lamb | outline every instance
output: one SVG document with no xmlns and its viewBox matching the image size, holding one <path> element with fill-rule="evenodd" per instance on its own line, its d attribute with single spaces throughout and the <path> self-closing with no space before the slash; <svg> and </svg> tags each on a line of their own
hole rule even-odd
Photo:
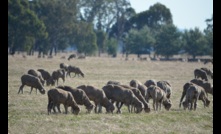
<svg viewBox="0 0 221 134">
<path fill-rule="evenodd" d="M 158 81 L 157 84 L 157 86 L 164 90 L 166 94 L 166 96 L 169 100 L 172 93 L 172 88 L 171 84 L 168 83 L 170 82 L 164 81 Z"/>
<path fill-rule="evenodd" d="M 191 86 L 196 85 L 194 86 L 199 86 L 197 84 L 190 82 L 186 82 L 188 83 L 185 83 L 183 87 L 183 91 L 181 97 L 179 107 L 181 107 L 182 101 L 183 99 L 186 95 L 187 89 Z M 206 103 L 207 103 L 211 102 L 209 101 L 208 98 L 205 99 Z M 200 97 L 199 100 L 202 100 Z M 196 78 L 195 80 L 197 80 Z"/>
<path fill-rule="evenodd" d="M 54 81 L 57 81 L 57 86 L 58 84 L 59 77 L 60 78 L 62 78 L 64 84 L 65 80 L 65 71 L 63 69 L 59 69 L 57 70 L 52 72 L 52 77 Z"/>
<path fill-rule="evenodd" d="M 210 78 L 213 79 L 213 73 L 210 69 L 203 67 L 205 68 L 200 68 L 200 69 L 205 71 L 207 73 L 207 77 L 208 76 L 212 77 Z"/>
<path fill-rule="evenodd" d="M 204 89 L 207 95 L 208 93 L 212 95 L 213 95 L 213 85 L 210 83 L 206 81 L 198 79 L 193 79 L 189 82 L 191 82 L 204 88 Z"/>
<path fill-rule="evenodd" d="M 69 65 L 68 68 L 67 76 L 68 75 L 71 77 L 70 73 L 72 72 L 76 73 L 75 74 L 74 78 L 77 74 L 79 77 L 79 73 L 83 78 L 84 76 L 84 74 L 79 67 L 77 67 Z"/>
<path fill-rule="evenodd" d="M 39 78 L 43 86 L 44 86 L 45 81 L 44 80 L 40 72 L 36 70 L 32 69 L 30 69 L 30 71 L 29 69 L 27 73 L 31 75 L 35 76 Z"/>
<path fill-rule="evenodd" d="M 63 89 L 63 90 L 71 92 L 75 100 L 78 105 L 85 105 L 86 108 L 88 113 L 92 113 L 91 112 L 94 107 L 94 106 L 90 101 L 88 97 L 85 92 L 81 89 L 80 88 L 76 89 L 78 88 L 73 88 L 69 86 L 58 86 L 57 88 Z"/>
<path fill-rule="evenodd" d="M 148 87 L 147 92 L 147 99 L 148 101 L 146 102 L 149 102 L 150 98 L 154 99 L 153 100 L 153 107 L 155 111 L 158 111 L 158 103 L 159 105 L 159 110 L 161 110 L 161 104 L 163 104 L 166 110 L 169 110 L 171 108 L 172 104 L 170 100 L 170 98 L 169 100 L 166 96 L 166 94 L 160 87 L 153 85 L 152 85 Z M 156 104 L 156 108 L 155 106 Z"/>
<path fill-rule="evenodd" d="M 68 108 L 70 105 L 72 108 L 72 113 L 78 115 L 80 111 L 80 109 L 71 93 L 72 92 L 67 91 L 57 88 L 53 88 L 51 89 L 47 92 L 48 98 L 48 107 L 47 105 L 48 112 L 48 116 L 51 112 L 52 107 L 55 114 L 56 112 L 55 107 L 56 105 L 58 110 L 61 114 L 60 108 L 60 104 L 63 104 L 65 109 L 65 114 L 67 114 Z"/>
<path fill-rule="evenodd" d="M 106 112 L 109 113 L 111 112 L 112 114 L 115 108 L 114 105 L 110 102 L 109 101 L 107 97 L 104 92 L 104 91 L 94 87 L 95 86 L 86 85 L 82 85 L 77 87 L 78 89 L 82 89 L 84 92 L 85 90 L 85 92 L 90 100 L 94 101 L 95 105 L 95 113 L 100 113 L 102 112 L 102 108 L 101 106 L 105 107 L 106 108 Z M 99 109 L 97 112 L 97 107 L 99 107 Z"/>
<path fill-rule="evenodd" d="M 123 105 L 123 103 L 128 107 L 128 111 L 131 112 L 130 107 L 130 105 L 134 105 L 134 106 L 136 109 L 135 113 L 140 113 L 144 107 L 143 103 L 137 98 L 131 90 L 121 87 L 123 86 L 115 85 L 107 85 L 102 88 L 106 95 L 109 100 L 112 100 L 118 102 L 122 102 Z M 121 107 L 121 105 L 119 108 L 117 104 L 118 109 L 117 112 L 119 112 Z"/>
<path fill-rule="evenodd" d="M 19 94 L 21 90 L 23 95 L 23 88 L 26 84 L 26 86 L 30 86 L 31 88 L 30 95 L 31 93 L 33 88 L 35 88 L 39 90 L 41 94 L 45 94 L 45 90 L 42 84 L 41 83 L 39 78 L 29 74 L 25 74 L 21 76 L 21 82 L 22 84 L 19 89 L 18 94 Z"/>
<path fill-rule="evenodd" d="M 196 110 L 197 106 L 197 101 L 198 99 L 203 101 L 204 105 L 204 108 L 209 106 L 210 102 L 207 98 L 206 95 L 205 90 L 201 87 L 194 84 L 191 84 L 187 90 L 186 93 L 186 98 L 184 102 L 182 103 L 185 111 L 187 107 L 190 110 L 192 110 L 193 102 L 194 104 L 194 110 Z M 190 109 L 189 106 L 189 102 L 190 104 Z"/>
<path fill-rule="evenodd" d="M 43 78 L 46 82 L 47 87 L 48 86 L 50 85 L 54 86 L 55 84 L 55 82 L 52 77 L 50 73 L 47 71 L 43 69 L 38 69 L 38 70 L 41 74 Z"/>
<path fill-rule="evenodd" d="M 195 68 L 194 73 L 195 78 L 201 78 L 203 80 L 208 81 L 207 75 L 205 71 L 200 69 L 196 69 Z"/>
<path fill-rule="evenodd" d="M 145 99 L 146 97 L 147 87 L 137 80 L 131 80 L 130 82 L 130 86 L 133 87 L 138 88 Z"/>
<path fill-rule="evenodd" d="M 68 61 L 69 60 L 76 57 L 76 54 L 72 54 L 68 57 Z"/>
<path fill-rule="evenodd" d="M 147 88 L 148 87 L 152 85 L 157 85 L 157 84 L 156 80 L 152 79 L 151 80 L 147 80 L 144 84 Z"/>
</svg>

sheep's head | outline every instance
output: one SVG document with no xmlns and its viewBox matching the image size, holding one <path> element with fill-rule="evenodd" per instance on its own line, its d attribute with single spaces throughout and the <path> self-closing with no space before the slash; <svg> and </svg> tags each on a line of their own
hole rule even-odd
<svg viewBox="0 0 221 134">
<path fill-rule="evenodd" d="M 163 104 L 166 110 L 169 111 L 169 110 L 172 106 L 172 102 L 168 99 L 164 101 L 163 100 Z"/>
<path fill-rule="evenodd" d="M 185 109 L 189 107 L 189 103 L 186 101 L 185 101 L 181 104 L 183 104 L 184 110 L 187 110 Z"/>
<path fill-rule="evenodd" d="M 211 100 L 206 99 L 205 106 L 208 107 L 209 107 L 210 101 Z"/>
<path fill-rule="evenodd" d="M 91 112 L 95 106 L 92 104 L 87 107 L 86 108 L 88 111 L 88 113 L 92 113 Z"/>
<path fill-rule="evenodd" d="M 107 108 L 106 106 L 106 112 L 109 113 L 114 113 L 112 112 L 116 109 L 115 108 L 113 104 L 111 102 Z"/>
<path fill-rule="evenodd" d="M 39 90 L 41 94 L 45 94 L 45 90 L 43 89 L 41 89 Z"/>
<path fill-rule="evenodd" d="M 72 113 L 76 115 L 78 115 L 80 111 L 80 109 L 77 105 L 77 108 L 76 106 L 72 106 Z"/>
</svg>

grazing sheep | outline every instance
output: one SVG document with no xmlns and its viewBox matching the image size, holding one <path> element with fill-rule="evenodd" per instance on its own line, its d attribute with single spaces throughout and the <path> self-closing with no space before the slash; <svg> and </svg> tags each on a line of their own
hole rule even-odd
<svg viewBox="0 0 221 134">
<path fill-rule="evenodd" d="M 144 107 L 143 103 L 136 97 L 132 91 L 121 86 L 117 85 L 107 85 L 102 88 L 106 95 L 108 99 L 113 101 L 120 102 L 121 102 L 121 106 L 120 106 L 117 105 L 118 110 L 116 111 L 121 113 L 120 110 L 120 109 L 123 104 L 124 104 L 128 107 L 128 111 L 131 112 L 130 107 L 130 105 L 134 105 L 134 106 L 136 109 L 135 113 L 140 113 Z"/>
<path fill-rule="evenodd" d="M 194 104 L 194 110 L 196 110 L 197 106 L 197 101 L 198 99 L 203 101 L 204 105 L 204 108 L 209 106 L 210 102 L 207 97 L 204 89 L 201 87 L 194 84 L 190 84 L 190 85 L 186 92 L 186 98 L 184 102 L 182 103 L 185 111 L 187 107 L 190 110 L 192 110 L 193 102 Z M 190 109 L 189 106 L 189 102 L 190 104 Z"/>
<path fill-rule="evenodd" d="M 151 80 L 147 80 L 144 84 L 147 88 L 148 87 L 152 85 L 157 85 L 157 84 L 156 80 L 152 79 Z"/>
<path fill-rule="evenodd" d="M 213 95 L 213 85 L 210 83 L 206 81 L 198 79 L 193 79 L 189 82 L 191 82 L 204 88 L 204 89 L 207 95 L 207 93 L 208 93 L 212 95 Z"/>
<path fill-rule="evenodd" d="M 153 107 L 155 111 L 158 111 L 158 103 L 159 105 L 159 110 L 161 110 L 161 104 L 163 104 L 166 110 L 169 110 L 171 108 L 172 104 L 170 100 L 166 97 L 166 93 L 159 87 L 154 85 L 152 85 L 148 87 L 147 92 L 147 101 L 148 103 L 151 97 L 153 100 Z M 156 108 L 155 106 L 156 104 Z"/>
<path fill-rule="evenodd" d="M 102 108 L 101 106 L 105 107 L 106 108 L 106 112 L 109 113 L 111 112 L 112 114 L 115 108 L 113 104 L 109 101 L 104 92 L 104 91 L 99 89 L 92 86 L 86 85 L 82 85 L 77 87 L 78 89 L 82 89 L 84 92 L 85 90 L 85 92 L 90 100 L 94 101 L 95 105 L 95 113 L 97 113 L 97 105 L 99 108 L 98 113 L 101 113 L 102 112 Z"/>
<path fill-rule="evenodd" d="M 52 77 L 50 73 L 47 71 L 43 69 L 38 69 L 38 70 L 41 74 L 43 78 L 46 82 L 47 87 L 48 86 L 50 85 L 54 86 L 55 84 L 55 82 Z"/>
<path fill-rule="evenodd" d="M 92 113 L 91 112 L 94 107 L 94 106 L 90 101 L 88 97 L 85 92 L 81 89 L 80 88 L 76 89 L 78 88 L 73 88 L 69 86 L 58 86 L 57 88 L 63 89 L 63 90 L 71 92 L 75 100 L 78 105 L 85 105 L 86 108 L 88 113 Z"/>
<path fill-rule="evenodd" d="M 170 82 L 164 81 L 158 81 L 157 84 L 157 86 L 164 90 L 166 94 L 166 96 L 169 100 L 172 93 L 172 88 L 171 84 L 168 83 Z"/>
<path fill-rule="evenodd" d="M 68 57 L 68 61 L 69 60 L 76 57 L 76 54 L 72 54 Z"/>
<path fill-rule="evenodd" d="M 137 80 L 131 80 L 130 82 L 130 86 L 133 87 L 138 88 L 145 99 L 146 97 L 147 87 Z"/>
<path fill-rule="evenodd" d="M 32 69 L 30 69 L 30 71 L 29 69 L 27 73 L 31 75 L 35 76 L 39 78 L 43 86 L 44 86 L 45 81 L 44 80 L 40 72 L 36 70 Z"/>
<path fill-rule="evenodd" d="M 31 88 L 30 95 L 31 93 L 33 88 L 35 88 L 39 90 L 41 94 L 45 94 L 45 90 L 42 84 L 41 83 L 39 78 L 29 74 L 25 74 L 21 76 L 21 82 L 22 84 L 19 89 L 18 94 L 19 94 L 21 90 L 23 95 L 23 88 L 26 84 L 26 86 L 30 86 Z"/>
<path fill-rule="evenodd" d="M 196 69 L 195 68 L 194 73 L 195 78 L 201 78 L 203 80 L 208 81 L 207 75 L 205 71 L 200 69 Z"/>
<path fill-rule="evenodd" d="M 143 96 L 142 95 L 140 91 L 139 90 L 139 89 L 126 85 L 119 85 L 127 89 L 132 90 L 132 91 L 135 95 L 144 105 L 144 111 L 148 113 L 150 112 L 150 107 L 148 102 L 147 104 L 147 102 Z"/>
<path fill-rule="evenodd" d="M 74 78 L 77 74 L 79 77 L 79 73 L 82 77 L 84 77 L 84 73 L 81 71 L 79 67 L 77 67 L 69 65 L 68 68 L 67 76 L 68 75 L 71 77 L 70 73 L 72 72 L 76 73 L 75 74 Z"/>
<path fill-rule="evenodd" d="M 199 85 L 195 84 L 197 85 L 194 84 L 196 83 L 188 82 L 186 83 L 185 83 L 183 87 L 183 91 L 181 97 L 179 106 L 181 109 L 181 106 L 183 99 L 186 95 L 187 90 L 190 86 L 194 85 L 197 86 Z M 210 101 L 209 102 L 208 98 L 205 99 L 206 103 L 209 103 Z M 199 100 L 202 100 L 203 101 L 200 97 Z M 195 80 L 197 80 L 196 78 Z"/>
<path fill-rule="evenodd" d="M 52 77 L 54 81 L 57 81 L 57 86 L 58 84 L 59 77 L 60 78 L 62 78 L 64 84 L 65 80 L 65 73 L 64 69 L 59 69 L 57 70 L 52 72 Z"/>
<path fill-rule="evenodd" d="M 82 55 L 78 56 L 78 59 L 86 59 L 86 56 Z"/>
<path fill-rule="evenodd" d="M 120 85 L 121 83 L 117 81 L 108 81 L 106 85 L 112 84 L 116 85 Z"/>
<path fill-rule="evenodd" d="M 210 62 L 213 64 L 213 59 L 206 59 L 204 62 L 204 64 L 206 64 Z"/>
<path fill-rule="evenodd" d="M 56 105 L 58 110 L 61 114 L 60 108 L 60 104 L 63 104 L 65 109 L 65 114 L 67 114 L 68 108 L 70 105 L 72 108 L 72 113 L 76 114 L 77 116 L 80 111 L 80 108 L 79 107 L 75 101 L 74 97 L 72 96 L 71 92 L 56 88 L 54 88 L 50 89 L 47 93 L 48 97 L 48 108 L 47 106 L 48 112 L 48 116 L 51 112 L 52 107 L 55 114 L 56 112 L 55 107 Z"/>
<path fill-rule="evenodd" d="M 205 71 L 207 74 L 207 76 L 210 76 L 212 80 L 213 78 L 213 73 L 210 69 L 206 68 L 200 68 L 200 69 Z"/>
</svg>

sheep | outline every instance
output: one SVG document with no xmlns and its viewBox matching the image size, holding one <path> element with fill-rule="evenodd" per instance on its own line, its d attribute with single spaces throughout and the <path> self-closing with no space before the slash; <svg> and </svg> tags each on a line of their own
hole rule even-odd
<svg viewBox="0 0 221 134">
<path fill-rule="evenodd" d="M 148 87 L 152 85 L 157 85 L 157 84 L 156 80 L 152 79 L 151 80 L 147 80 L 144 84 L 147 88 Z"/>
<path fill-rule="evenodd" d="M 207 95 L 208 93 L 212 95 L 213 95 L 213 85 L 210 83 L 206 81 L 198 79 L 193 79 L 189 82 L 191 82 L 204 88 L 204 89 Z"/>
<path fill-rule="evenodd" d="M 26 84 L 26 86 L 30 86 L 31 88 L 30 95 L 31 93 L 33 88 L 35 88 L 39 90 L 41 94 L 45 94 L 45 90 L 42 84 L 41 83 L 39 78 L 29 74 L 25 74 L 21 76 L 21 82 L 22 84 L 19 89 L 18 94 L 19 94 L 21 90 L 23 95 L 23 88 Z"/>
<path fill-rule="evenodd" d="M 75 74 L 74 78 L 77 74 L 79 77 L 79 73 L 83 78 L 84 76 L 84 74 L 79 67 L 77 67 L 69 65 L 68 68 L 67 76 L 68 75 L 71 77 L 70 73 L 72 72 L 76 73 Z"/>
<path fill-rule="evenodd" d="M 198 99 L 203 101 L 204 105 L 204 109 L 205 107 L 209 107 L 210 102 L 207 97 L 204 89 L 201 87 L 194 84 L 190 84 L 190 85 L 186 92 L 186 98 L 184 102 L 182 103 L 185 111 L 187 107 L 190 110 L 192 110 L 193 102 L 194 104 L 194 110 L 196 110 L 197 106 L 197 101 Z M 190 104 L 190 109 L 189 106 L 189 102 Z"/>
<path fill-rule="evenodd" d="M 76 54 L 72 54 L 68 57 L 68 61 L 69 60 L 76 57 Z"/>
<path fill-rule="evenodd" d="M 119 108 L 117 104 L 118 111 L 117 109 L 117 113 L 121 113 L 120 110 L 120 109 L 123 104 L 123 103 L 128 107 L 128 111 L 131 112 L 130 107 L 130 105 L 134 105 L 134 106 L 136 109 L 136 111 L 134 112 L 138 113 L 142 112 L 142 111 L 144 107 L 143 103 L 137 98 L 131 90 L 121 87 L 123 86 L 116 85 L 112 85 L 113 84 L 109 85 L 106 85 L 102 88 L 106 95 L 109 100 L 112 100 L 118 102 L 122 102 L 120 107 Z"/>
<path fill-rule="evenodd" d="M 44 80 L 40 72 L 36 70 L 32 69 L 30 69 L 30 71 L 29 69 L 27 73 L 31 75 L 35 76 L 39 78 L 43 86 L 44 86 L 45 81 Z"/>
<path fill-rule="evenodd" d="M 43 69 L 38 69 L 37 72 L 38 70 L 41 74 L 43 78 L 46 82 L 47 87 L 48 86 L 50 85 L 54 86 L 55 84 L 55 82 L 52 77 L 50 73 L 47 71 Z"/>
<path fill-rule="evenodd" d="M 111 84 L 118 85 L 122 84 L 120 82 L 116 81 L 108 81 L 106 85 Z"/>
<path fill-rule="evenodd" d="M 84 91 L 85 91 L 85 92 L 90 100 L 94 101 L 95 105 L 95 113 L 100 113 L 102 112 L 102 108 L 101 106 L 105 107 L 106 108 L 106 112 L 109 113 L 113 113 L 113 112 L 115 109 L 114 105 L 110 102 L 109 101 L 103 90 L 101 90 L 93 86 L 87 85 L 81 85 L 76 88 L 81 89 Z M 97 107 L 99 107 L 99 109 L 97 112 Z"/>
<path fill-rule="evenodd" d="M 59 77 L 60 78 L 62 78 L 64 84 L 65 80 L 65 73 L 64 69 L 59 69 L 52 72 L 52 77 L 54 81 L 57 81 L 57 86 L 58 84 Z"/>
<path fill-rule="evenodd" d="M 150 108 L 149 103 L 146 102 L 145 98 L 144 98 L 139 90 L 139 89 L 126 85 L 119 85 L 130 90 L 132 90 L 132 91 L 135 95 L 144 105 L 144 110 L 147 114 L 148 113 L 150 112 Z"/>
<path fill-rule="evenodd" d="M 157 84 L 157 86 L 164 90 L 166 94 L 166 96 L 169 100 L 172 93 L 172 88 L 171 84 L 168 83 L 170 82 L 164 81 L 158 81 Z"/>
<path fill-rule="evenodd" d="M 60 63 L 60 69 L 64 69 L 67 74 L 68 71 L 68 67 L 69 65 L 64 63 Z"/>
<path fill-rule="evenodd" d="M 205 71 L 207 73 L 207 77 L 208 76 L 212 77 L 210 78 L 213 79 L 213 73 L 210 69 L 203 67 L 205 68 L 200 68 L 200 69 Z"/>
<path fill-rule="evenodd" d="M 78 115 L 80 111 L 80 109 L 76 102 L 75 101 L 74 97 L 73 97 L 71 92 L 67 91 L 57 88 L 53 88 L 51 89 L 47 92 L 48 98 L 48 107 L 47 105 L 48 112 L 48 116 L 51 112 L 52 107 L 55 114 L 56 112 L 55 107 L 56 105 L 58 110 L 61 114 L 60 108 L 60 104 L 63 104 L 65 109 L 65 114 L 67 114 L 68 108 L 70 105 L 72 108 L 72 113 Z"/>
<path fill-rule="evenodd" d="M 159 87 L 154 85 L 152 85 L 148 87 L 147 90 L 147 101 L 148 103 L 151 97 L 153 100 L 153 107 L 155 111 L 158 111 L 158 103 L 159 105 L 159 110 L 161 110 L 161 105 L 162 103 L 167 111 L 171 108 L 172 104 L 172 102 L 166 97 L 166 93 Z M 156 108 L 155 106 L 156 104 Z"/>
<path fill-rule="evenodd" d="M 183 91 L 181 97 L 179 106 L 181 109 L 181 106 L 183 99 L 186 95 L 187 90 L 189 87 L 193 85 L 198 86 L 198 85 L 192 82 L 189 82 L 185 83 L 183 87 Z M 209 103 L 210 101 L 209 102 L 208 98 L 205 99 L 206 103 Z M 202 100 L 203 101 L 200 97 L 199 100 Z M 195 80 L 197 80 L 196 78 Z"/>
<path fill-rule="evenodd" d="M 57 88 L 63 89 L 63 90 L 71 92 L 73 96 L 74 97 L 77 104 L 80 105 L 85 105 L 86 108 L 88 113 L 92 113 L 91 112 L 94 107 L 94 106 L 90 101 L 88 97 L 85 92 L 81 89 L 80 88 L 76 89 L 78 88 L 73 88 L 69 86 L 59 86 L 55 88 Z"/>
<path fill-rule="evenodd" d="M 206 59 L 204 62 L 204 64 L 206 64 L 210 62 L 213 64 L 213 59 Z"/>
<path fill-rule="evenodd" d="M 137 80 L 131 80 L 130 82 L 130 86 L 133 87 L 138 88 L 145 99 L 146 97 L 147 87 Z"/>
<path fill-rule="evenodd" d="M 208 81 L 207 75 L 205 71 L 200 69 L 196 69 L 195 68 L 194 73 L 195 78 L 201 78 L 203 80 Z"/>
</svg>

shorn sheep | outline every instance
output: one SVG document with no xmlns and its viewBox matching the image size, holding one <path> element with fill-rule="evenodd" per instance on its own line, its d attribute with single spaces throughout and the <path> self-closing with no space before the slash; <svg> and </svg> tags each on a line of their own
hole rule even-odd
<svg viewBox="0 0 221 134">
<path fill-rule="evenodd" d="M 156 80 L 152 79 L 148 80 L 143 84 L 147 87 L 148 87 L 152 85 L 157 85 L 157 84 Z"/>
<path fill-rule="evenodd" d="M 43 78 L 46 82 L 47 87 L 48 86 L 52 85 L 53 87 L 55 84 L 55 82 L 52 77 L 50 73 L 47 71 L 43 69 L 38 69 L 38 70 L 41 74 Z"/>
<path fill-rule="evenodd" d="M 71 106 L 72 108 L 72 113 L 78 115 L 80 111 L 80 109 L 71 93 L 71 92 L 56 88 L 54 88 L 50 89 L 47 93 L 48 97 L 48 107 L 47 105 L 48 112 L 48 116 L 51 112 L 52 107 L 55 114 L 56 112 L 55 107 L 55 105 L 60 113 L 61 113 L 60 108 L 60 104 L 63 104 L 65 109 L 65 113 L 66 115 L 68 111 L 68 107 Z"/>
<path fill-rule="evenodd" d="M 75 66 L 69 65 L 68 68 L 67 76 L 68 74 L 71 78 L 71 74 L 72 72 L 75 73 L 75 74 L 74 78 L 77 74 L 79 76 L 80 74 L 83 78 L 84 77 L 84 73 L 82 72 L 80 68 Z"/>
<path fill-rule="evenodd" d="M 165 94 L 164 90 L 157 86 L 153 85 L 152 85 L 148 87 L 147 92 L 147 99 L 148 101 L 146 102 L 149 102 L 150 98 L 154 99 L 153 100 L 153 107 L 155 111 L 158 111 L 158 104 L 159 106 L 159 110 L 161 110 L 161 105 L 162 103 L 166 110 L 169 110 L 171 108 L 172 104 L 170 100 L 166 97 L 166 92 Z M 156 108 L 155 106 L 156 104 Z"/>
<path fill-rule="evenodd" d="M 25 85 L 28 86 L 32 87 L 31 88 L 30 95 L 31 93 L 33 88 L 35 88 L 39 90 L 41 94 L 45 94 L 45 90 L 39 79 L 39 78 L 29 74 L 25 74 L 21 76 L 21 82 L 22 84 L 19 89 L 18 93 L 19 95 L 20 91 L 21 91 L 23 95 L 23 89 Z"/>
<path fill-rule="evenodd" d="M 172 87 L 170 83 L 166 81 L 158 81 L 157 84 L 157 86 L 164 90 L 166 94 L 166 96 L 169 100 L 170 99 L 172 92 Z"/>
<path fill-rule="evenodd" d="M 69 60 L 73 58 L 76 58 L 76 54 L 72 54 L 68 57 L 68 61 Z"/>
<path fill-rule="evenodd" d="M 205 68 L 200 68 L 200 69 L 205 71 L 207 73 L 207 77 L 208 76 L 212 77 L 210 78 L 213 79 L 213 73 L 210 69 L 203 67 Z"/>
<path fill-rule="evenodd" d="M 118 104 L 116 105 L 118 109 L 117 112 L 117 113 L 121 113 L 120 109 L 123 104 L 124 104 L 128 107 L 128 111 L 131 112 L 130 107 L 130 105 L 133 105 L 136 109 L 136 111 L 134 112 L 138 113 L 142 112 L 142 111 L 144 107 L 143 103 L 137 98 L 131 90 L 121 87 L 123 86 L 115 85 L 114 85 L 110 84 L 112 85 L 107 85 L 102 88 L 106 95 L 109 100 L 115 101 L 119 103 L 120 101 L 122 105 L 120 107 Z"/>
<path fill-rule="evenodd" d="M 213 95 L 213 85 L 210 83 L 206 81 L 198 79 L 193 79 L 189 82 L 191 82 L 202 87 L 203 87 L 207 94 L 208 93 L 212 95 Z"/>
<path fill-rule="evenodd" d="M 186 96 L 187 90 L 190 86 L 194 86 L 193 85 L 197 86 L 199 85 L 195 85 L 195 84 L 191 82 L 186 82 L 188 83 L 185 83 L 183 87 L 183 91 L 181 97 L 179 106 L 181 109 L 181 105 L 184 98 Z M 206 103 L 210 103 L 210 102 L 207 97 L 205 99 Z M 203 101 L 200 97 L 199 100 L 202 100 Z M 203 93 L 205 92 L 200 92 Z M 195 80 L 197 80 L 196 78 Z"/>
<path fill-rule="evenodd" d="M 140 82 L 141 81 L 135 80 L 131 80 L 130 82 L 130 86 L 133 87 L 138 88 L 143 96 L 145 99 L 146 97 L 147 87 Z"/>
<path fill-rule="evenodd" d="M 90 101 L 88 97 L 85 92 L 81 89 L 73 88 L 69 86 L 58 86 L 57 88 L 63 89 L 63 90 L 71 92 L 75 100 L 78 105 L 85 105 L 86 108 L 88 113 L 89 113 L 93 110 L 94 106 Z"/>
<path fill-rule="evenodd" d="M 195 69 L 194 72 L 194 76 L 196 79 L 201 78 L 203 80 L 208 81 L 207 74 L 204 70 L 200 69 Z"/>
<path fill-rule="evenodd" d="M 204 104 L 204 108 L 209 106 L 210 102 L 211 101 L 205 101 L 208 100 L 204 89 L 201 87 L 194 84 L 190 84 L 190 85 L 186 92 L 186 98 L 184 102 L 182 103 L 185 111 L 187 107 L 189 110 L 193 110 L 192 109 L 194 103 L 194 110 L 196 110 L 197 106 L 197 101 L 198 99 L 202 100 Z M 190 103 L 190 107 L 189 105 Z"/>
<path fill-rule="evenodd" d="M 52 72 L 52 77 L 54 81 L 57 81 L 57 86 L 58 84 L 59 77 L 60 78 L 62 78 L 64 84 L 65 80 L 65 73 L 64 69 L 59 69 Z"/>
<path fill-rule="evenodd" d="M 104 92 L 104 91 L 93 86 L 87 85 L 82 85 L 77 87 L 78 89 L 82 89 L 84 92 L 85 90 L 85 92 L 91 101 L 92 100 L 95 104 L 95 113 L 101 113 L 102 111 L 102 106 L 106 108 L 106 112 L 109 113 L 113 113 L 114 109 L 115 109 L 114 105 L 110 102 L 109 101 Z M 97 107 L 99 107 L 99 108 L 97 112 Z"/>
<path fill-rule="evenodd" d="M 39 78 L 43 86 L 44 86 L 45 81 L 44 80 L 40 72 L 36 70 L 32 69 L 30 69 L 30 71 L 29 69 L 27 73 L 31 75 L 35 76 Z"/>
</svg>

